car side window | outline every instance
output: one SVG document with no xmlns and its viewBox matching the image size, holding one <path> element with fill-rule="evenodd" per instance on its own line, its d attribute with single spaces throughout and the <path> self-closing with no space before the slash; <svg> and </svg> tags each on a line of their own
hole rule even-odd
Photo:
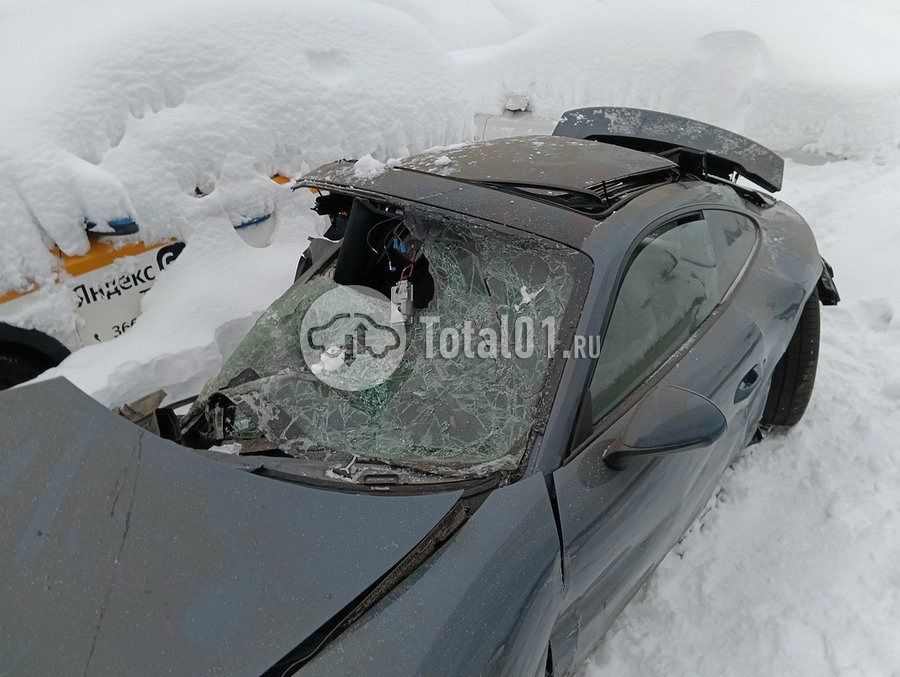
<svg viewBox="0 0 900 677">
<path fill-rule="evenodd" d="M 720 272 L 717 267 L 716 250 L 709 223 L 703 214 L 698 213 L 676 220 L 645 239 L 631 262 L 620 287 L 590 385 L 594 424 L 610 412 L 681 346 L 711 313 L 720 300 Z"/>
<path fill-rule="evenodd" d="M 710 232 L 715 248 L 719 282 L 719 299 L 722 300 L 740 274 L 753 251 L 756 240 L 757 230 L 753 222 L 743 215 L 722 210 L 711 210 L 704 213 L 710 225 Z"/>
</svg>

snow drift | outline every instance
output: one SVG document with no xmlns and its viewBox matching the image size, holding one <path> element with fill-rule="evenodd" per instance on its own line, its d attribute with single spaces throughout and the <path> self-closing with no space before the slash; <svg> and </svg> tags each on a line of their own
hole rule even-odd
<svg viewBox="0 0 900 677">
<path fill-rule="evenodd" d="M 458 95 L 463 85 L 449 57 L 415 21 L 392 9 L 361 2 L 192 2 L 163 1 L 150 3 L 83 2 L 54 5 L 51 10 L 15 13 L 0 22 L 0 90 L 5 94 L 0 116 L 0 292 L 50 278 L 47 240 L 55 241 L 66 254 L 80 254 L 88 247 L 82 223 L 131 216 L 141 225 L 145 238 L 190 237 L 197 228 L 217 228 L 227 238 L 229 221 L 273 207 L 275 190 L 266 177 L 277 171 L 291 176 L 329 160 L 371 152 L 383 156 L 397 156 L 464 137 L 471 128 L 471 111 Z M 210 195 L 198 199 L 193 193 L 198 186 Z"/>
<path fill-rule="evenodd" d="M 856 12 L 815 10 L 809 6 L 767 0 L 752 3 L 706 0 L 685 5 L 659 0 L 644 0 L 638 4 L 616 1 L 582 5 L 508 43 L 460 51 L 455 54 L 472 88 L 474 108 L 483 112 L 500 112 L 508 94 L 526 94 L 538 114 L 552 116 L 583 105 L 614 105 L 653 109 L 700 119 L 738 132 L 780 152 L 801 151 L 837 155 L 884 154 L 900 141 L 900 61 L 897 36 L 883 25 L 880 31 L 858 21 Z"/>
</svg>

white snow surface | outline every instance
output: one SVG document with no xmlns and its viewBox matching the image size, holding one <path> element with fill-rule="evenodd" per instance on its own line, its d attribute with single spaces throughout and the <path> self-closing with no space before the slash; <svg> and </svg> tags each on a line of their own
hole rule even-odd
<svg viewBox="0 0 900 677">
<path fill-rule="evenodd" d="M 27 4 L 0 20 L 0 202 L 0 292 L 49 279 L 51 271 L 45 243 L 52 239 L 66 254 L 81 254 L 88 248 L 82 220 L 102 221 L 132 215 L 150 240 L 177 234 L 189 241 L 199 229 L 227 231 L 229 225 L 273 207 L 276 188 L 266 177 L 274 173 L 300 174 L 326 161 L 372 153 L 385 157 L 400 156 L 472 134 L 472 110 L 458 95 L 463 86 L 457 67 L 420 24 L 396 10 L 365 2 L 215 0 L 124 2 L 95 1 L 60 3 L 30 11 Z M 199 186 L 212 194 L 198 200 L 193 191 Z"/>
<path fill-rule="evenodd" d="M 695 118 L 737 131 L 775 150 L 839 155 L 882 154 L 895 147 L 900 137 L 900 58 L 897 14 L 862 22 L 857 4 L 832 3 L 827 11 L 807 2 L 698 0 L 687 4 L 660 0 L 642 0 L 638 4 L 615 0 L 582 5 L 504 44 L 473 48 L 455 53 L 471 87 L 474 107 L 481 112 L 500 109 L 509 94 L 527 94 L 536 112 L 551 117 L 571 108 L 601 103 L 659 110 Z"/>
<path fill-rule="evenodd" d="M 48 280 L 51 262 L 45 248 L 52 241 L 71 254 L 85 250 L 81 221 L 132 215 L 151 239 L 177 234 L 189 247 L 143 299 L 143 314 L 123 338 L 76 352 L 45 377 L 64 375 L 105 404 L 118 404 L 163 386 L 175 398 L 190 394 L 214 373 L 260 312 L 291 283 L 297 259 L 318 222 L 309 214 L 310 196 L 281 192 L 265 178 L 274 171 L 294 176 L 325 161 L 369 156 L 361 168 L 377 169 L 386 159 L 471 138 L 473 112 L 499 113 L 509 95 L 524 94 L 542 116 L 586 105 L 633 105 L 691 116 L 741 132 L 797 159 L 787 163 L 783 198 L 807 218 L 835 271 L 844 302 L 824 310 L 820 370 L 811 407 L 799 427 L 748 449 L 728 472 L 708 508 L 617 621 L 582 672 L 588 675 L 900 675 L 900 321 L 895 317 L 900 279 L 900 192 L 900 8 L 891 0 L 672 2 L 491 0 L 439 3 L 424 0 L 344 1 L 220 1 L 0 0 L 0 292 Z M 276 206 L 278 228 L 270 248 L 250 249 L 233 233 L 232 222 Z M 42 323 L 71 321 L 50 290 Z M 212 192 L 202 199 L 191 196 L 197 185 Z"/>
<path fill-rule="evenodd" d="M 365 179 L 372 179 L 382 174 L 387 168 L 386 164 L 376 159 L 371 154 L 367 154 L 358 159 L 354 165 L 353 173 L 354 177 Z"/>
</svg>

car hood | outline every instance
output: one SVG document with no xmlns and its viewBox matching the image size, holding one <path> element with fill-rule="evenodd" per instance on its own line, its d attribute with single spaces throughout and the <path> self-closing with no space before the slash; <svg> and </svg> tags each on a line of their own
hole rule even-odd
<svg viewBox="0 0 900 677">
<path fill-rule="evenodd" d="M 345 493 L 256 476 L 146 433 L 110 412 L 66 381 L 59 379 L 0 393 L 0 573 L 4 582 L 0 597 L 0 672 L 85 673 L 103 672 L 262 673 L 363 593 L 427 536 L 460 497 L 461 491 L 409 496 Z"/>
</svg>

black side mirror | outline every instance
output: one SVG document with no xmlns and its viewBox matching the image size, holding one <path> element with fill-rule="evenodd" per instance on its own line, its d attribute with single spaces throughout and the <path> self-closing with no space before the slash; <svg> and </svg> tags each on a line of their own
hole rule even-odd
<svg viewBox="0 0 900 677">
<path fill-rule="evenodd" d="M 651 457 L 663 454 L 707 447 L 720 438 L 727 429 L 727 421 L 720 409 L 709 400 L 693 392 L 674 386 L 664 386 L 654 390 L 637 405 L 622 433 L 604 453 L 604 461 L 611 467 L 618 469 L 624 468 L 639 457 Z"/>
</svg>

